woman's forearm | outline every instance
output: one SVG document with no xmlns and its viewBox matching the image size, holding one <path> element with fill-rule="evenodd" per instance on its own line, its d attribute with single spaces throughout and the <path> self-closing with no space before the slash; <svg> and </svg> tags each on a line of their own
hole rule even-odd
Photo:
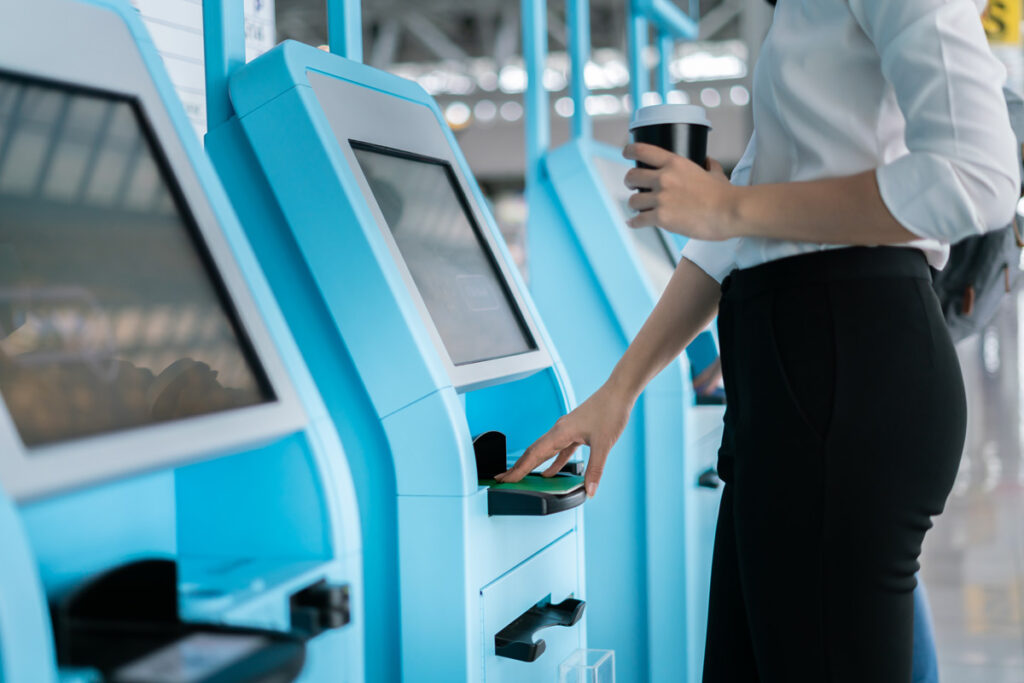
<svg viewBox="0 0 1024 683">
<path fill-rule="evenodd" d="M 607 385 L 628 400 L 635 400 L 652 379 L 681 353 L 715 316 L 720 296 L 719 284 L 700 268 L 688 260 L 682 259 L 655 308 L 613 371 Z"/>
<path fill-rule="evenodd" d="M 869 245 L 898 244 L 920 239 L 897 222 L 882 201 L 874 170 L 852 176 L 814 181 L 759 185 L 732 188 L 727 201 L 727 225 L 723 230 L 730 236 L 750 236 L 830 244 Z"/>
<path fill-rule="evenodd" d="M 731 186 L 718 164 L 710 159 L 708 171 L 686 159 L 653 145 L 634 143 L 625 148 L 624 157 L 644 163 L 648 168 L 634 168 L 626 173 L 627 187 L 640 190 L 629 199 L 629 206 L 639 212 L 627 222 L 633 229 L 656 225 L 692 238 L 717 241 L 738 237 L 749 237 L 850 245 L 881 245 L 911 242 L 920 238 L 901 225 L 888 210 L 882 198 L 874 170 L 833 179 L 748 186 Z"/>
</svg>

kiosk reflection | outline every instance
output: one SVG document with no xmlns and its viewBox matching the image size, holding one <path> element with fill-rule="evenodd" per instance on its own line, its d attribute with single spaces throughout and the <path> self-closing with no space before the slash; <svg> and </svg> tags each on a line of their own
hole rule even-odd
<svg viewBox="0 0 1024 683">
<path fill-rule="evenodd" d="M 264 403 L 274 398 L 231 314 L 219 283 L 212 281 L 190 217 L 184 212 L 135 106 L 125 100 L 0 77 L 0 132 L 4 153 L 0 161 L 0 386 L 24 444 L 32 446 Z"/>
</svg>

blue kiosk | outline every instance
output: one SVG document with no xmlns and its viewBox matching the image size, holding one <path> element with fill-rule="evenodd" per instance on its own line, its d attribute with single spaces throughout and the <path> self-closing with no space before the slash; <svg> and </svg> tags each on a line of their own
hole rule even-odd
<svg viewBox="0 0 1024 683">
<path fill-rule="evenodd" d="M 577 469 L 550 480 L 532 476 L 519 485 L 497 485 L 492 479 L 572 406 L 563 371 L 469 169 L 434 100 L 417 84 L 361 64 L 359 2 L 327 3 L 331 54 L 290 40 L 245 65 L 240 2 L 205 1 L 209 122 L 206 144 L 347 449 L 356 485 L 363 531 L 367 604 L 367 680 L 550 682 L 560 662 L 585 643 L 582 507 L 585 496 Z"/>
<path fill-rule="evenodd" d="M 362 566 L 357 503 L 342 446 L 212 168 L 195 137 L 138 14 L 127 2 L 52 0 L 0 1 L 0 281 L 0 678 L 3 683 L 214 681 L 362 681 Z"/>
<path fill-rule="evenodd" d="M 696 405 L 690 366 L 704 368 L 718 355 L 713 338 L 707 331 L 682 356 L 653 380 L 642 396 L 622 438 L 611 452 L 598 497 L 587 505 L 585 516 L 589 534 L 586 550 L 589 602 L 588 638 L 592 647 L 615 649 L 619 679 L 627 681 L 700 680 L 706 619 L 711 557 L 720 483 L 714 468 L 722 427 L 723 407 Z M 622 158 L 620 149 L 594 141 L 585 105 L 587 93 L 583 77 L 590 42 L 587 0 L 567 1 L 573 107 L 572 140 L 550 151 L 549 100 L 541 84 L 546 57 L 546 3 L 542 0 L 523 0 L 525 60 L 530 86 L 526 96 L 528 239 L 531 292 L 557 346 L 574 352 L 565 356 L 565 366 L 577 395 L 586 397 L 599 388 L 649 315 L 675 269 L 680 248 L 670 236 L 654 228 L 633 232 L 625 224 L 629 192 L 622 182 L 631 165 Z M 695 37 L 697 25 L 669 2 L 634 8 L 646 27 L 647 16 L 675 37 Z"/>
</svg>

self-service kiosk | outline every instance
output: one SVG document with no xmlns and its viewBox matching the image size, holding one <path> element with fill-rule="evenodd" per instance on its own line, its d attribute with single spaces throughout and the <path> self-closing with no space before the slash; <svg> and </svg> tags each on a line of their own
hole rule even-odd
<svg viewBox="0 0 1024 683">
<path fill-rule="evenodd" d="M 588 638 L 592 647 L 615 649 L 619 679 L 629 681 L 700 680 L 719 481 L 714 468 L 722 427 L 722 407 L 697 407 L 690 365 L 706 366 L 716 355 L 714 342 L 708 333 L 653 380 L 641 397 L 625 432 L 610 454 L 597 497 L 587 505 L 585 516 L 589 533 L 586 556 L 589 596 Z M 599 388 L 647 318 L 675 269 L 679 249 L 669 236 L 656 229 L 631 231 L 625 224 L 629 191 L 623 184 L 628 165 L 619 149 L 594 141 L 584 103 L 587 95 L 582 72 L 589 59 L 588 1 L 572 0 L 568 3 L 569 53 L 573 67 L 570 88 L 575 100 L 571 141 L 550 151 L 548 95 L 542 87 L 546 50 L 545 3 L 541 0 L 523 0 L 525 58 L 530 86 L 527 95 L 527 176 L 529 281 L 531 292 L 557 346 L 573 350 L 563 358 L 577 396 L 587 396 Z"/>
<path fill-rule="evenodd" d="M 5 683 L 72 681 L 363 681 L 360 528 L 352 481 L 341 444 L 221 188 L 188 122 L 137 13 L 127 3 L 36 0 L 30 3 L 0 1 L 0 679 Z"/>
<path fill-rule="evenodd" d="M 209 95 L 224 106 L 211 120 L 206 143 L 341 435 L 352 463 L 363 524 L 368 603 L 367 680 L 525 682 L 554 680 L 559 662 L 585 643 L 581 477 L 569 472 L 550 480 L 532 476 L 520 485 L 497 485 L 492 478 L 567 411 L 572 402 L 562 369 L 477 186 L 435 102 L 416 84 L 358 63 L 358 2 L 330 6 L 329 23 L 333 55 L 289 40 L 243 66 L 240 11 L 215 0 L 205 3 Z"/>
</svg>

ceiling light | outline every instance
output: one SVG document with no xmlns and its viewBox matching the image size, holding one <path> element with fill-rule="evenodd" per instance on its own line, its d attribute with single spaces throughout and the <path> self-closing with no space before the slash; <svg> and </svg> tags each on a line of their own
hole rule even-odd
<svg viewBox="0 0 1024 683">
<path fill-rule="evenodd" d="M 497 114 L 497 105 L 491 100 L 484 99 L 477 102 L 473 109 L 474 117 L 481 122 L 488 122 L 493 120 Z"/>
<path fill-rule="evenodd" d="M 562 97 L 555 101 L 554 107 L 556 114 L 563 118 L 568 118 L 574 115 L 575 105 L 573 99 L 569 97 Z"/>
<path fill-rule="evenodd" d="M 506 65 L 500 70 L 498 80 L 498 86 L 503 93 L 514 94 L 525 92 L 527 85 L 527 74 L 524 68 L 518 65 Z"/>
<path fill-rule="evenodd" d="M 445 109 L 445 117 L 450 126 L 454 129 L 460 129 L 466 126 L 470 121 L 472 114 L 469 106 L 465 102 L 457 101 L 448 105 Z"/>
<path fill-rule="evenodd" d="M 518 101 L 507 101 L 501 105 L 499 112 L 501 117 L 505 120 L 511 122 L 517 121 L 523 117 L 523 107 Z"/>
<path fill-rule="evenodd" d="M 715 108 L 721 105 L 722 101 L 721 95 L 715 88 L 706 88 L 701 91 L 701 101 L 707 108 Z"/>
<path fill-rule="evenodd" d="M 661 95 L 657 92 L 650 91 L 642 94 L 641 99 L 641 106 L 648 106 L 660 104 L 662 103 Z"/>
<path fill-rule="evenodd" d="M 751 98 L 749 90 L 745 86 L 739 85 L 731 86 L 730 93 L 730 98 L 733 103 L 738 106 L 745 106 L 749 104 Z"/>
<path fill-rule="evenodd" d="M 566 88 L 567 84 L 567 79 L 564 73 L 550 67 L 545 69 L 543 77 L 543 81 L 545 89 L 550 92 L 558 92 Z"/>
</svg>

